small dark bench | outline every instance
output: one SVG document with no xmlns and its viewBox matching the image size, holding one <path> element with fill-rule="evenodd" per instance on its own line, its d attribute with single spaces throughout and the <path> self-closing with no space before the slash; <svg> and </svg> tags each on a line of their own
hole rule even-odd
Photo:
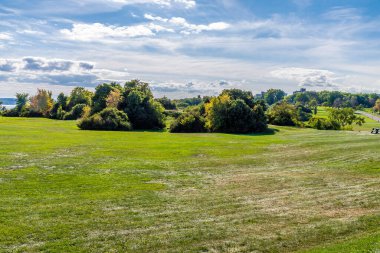
<svg viewBox="0 0 380 253">
<path fill-rule="evenodd" d="M 380 134 L 380 128 L 373 128 L 371 132 L 373 134 Z"/>
</svg>

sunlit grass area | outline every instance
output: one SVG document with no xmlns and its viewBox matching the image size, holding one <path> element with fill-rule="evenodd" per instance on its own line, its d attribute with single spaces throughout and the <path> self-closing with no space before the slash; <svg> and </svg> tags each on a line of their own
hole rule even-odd
<svg viewBox="0 0 380 253">
<path fill-rule="evenodd" d="M 356 131 L 365 131 L 369 132 L 374 128 L 378 128 L 380 127 L 380 123 L 370 118 L 360 115 L 365 118 L 365 123 L 361 126 L 354 124 L 353 126 L 353 130 Z M 328 107 L 324 107 L 320 106 L 322 107 L 318 107 L 317 113 L 317 117 L 326 118 L 328 117 Z M 364 110 L 367 112 L 368 112 L 368 110 Z"/>
<path fill-rule="evenodd" d="M 78 130 L 74 121 L 61 121 L 27 118 L 0 118 L 0 251 L 5 252 L 253 252 L 375 252 L 379 250 L 380 216 L 380 175 L 379 136 L 365 131 L 326 131 L 272 126 L 268 133 L 251 135 L 215 134 L 172 134 L 165 132 L 107 132 Z"/>
</svg>

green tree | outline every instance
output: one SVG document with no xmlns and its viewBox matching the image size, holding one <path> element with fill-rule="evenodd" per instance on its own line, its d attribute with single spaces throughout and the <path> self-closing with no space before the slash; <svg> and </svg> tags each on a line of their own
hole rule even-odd
<svg viewBox="0 0 380 253">
<path fill-rule="evenodd" d="M 57 100 L 54 104 L 53 107 L 50 112 L 50 118 L 57 119 L 62 119 L 64 114 L 67 112 L 65 110 L 67 109 L 68 103 L 69 98 L 63 93 L 60 93 L 57 98 Z"/>
<path fill-rule="evenodd" d="M 307 107 L 306 107 L 302 105 L 298 105 L 296 106 L 297 112 L 297 117 L 299 120 L 303 122 L 308 121 L 312 117 L 313 111 Z"/>
<path fill-rule="evenodd" d="M 237 133 L 246 133 L 263 131 L 267 128 L 266 119 L 263 107 L 259 102 L 255 103 L 252 94 L 249 92 L 240 91 L 236 89 L 231 90 L 225 90 L 217 97 L 211 99 L 210 102 L 205 104 L 206 126 L 210 131 L 214 132 Z M 249 103 L 253 106 L 251 107 L 248 103 Z"/>
<path fill-rule="evenodd" d="M 286 94 L 283 90 L 279 89 L 270 89 L 265 93 L 264 98 L 265 102 L 270 105 L 272 105 L 278 102 L 283 100 L 286 95 Z"/>
<path fill-rule="evenodd" d="M 167 110 L 176 110 L 177 108 L 176 104 L 171 100 L 165 96 L 164 97 L 156 99 L 156 101 L 157 101 L 162 104 L 163 107 Z"/>
<path fill-rule="evenodd" d="M 0 116 L 6 109 L 3 105 L 2 107 L 3 103 L 4 102 L 0 101 Z"/>
<path fill-rule="evenodd" d="M 28 100 L 29 94 L 27 93 L 16 93 L 16 109 L 19 114 L 22 110 L 24 108 L 27 106 L 28 102 L 29 98 Z"/>
<path fill-rule="evenodd" d="M 77 104 L 72 108 L 70 112 L 65 113 L 62 119 L 65 120 L 75 120 L 80 118 L 84 116 L 85 110 L 88 106 L 85 104 Z"/>
<path fill-rule="evenodd" d="M 165 117 L 163 113 L 164 109 L 162 105 L 158 102 L 154 100 L 153 95 L 149 87 L 148 83 L 142 82 L 138 80 L 133 80 L 125 83 L 124 90 L 119 107 L 119 109 L 123 110 L 128 116 L 132 124 L 134 129 L 161 129 L 165 127 Z"/>
<path fill-rule="evenodd" d="M 222 91 L 221 96 L 225 95 L 229 96 L 230 99 L 233 100 L 241 99 L 242 100 L 251 108 L 253 108 L 256 103 L 255 102 L 253 94 L 249 91 L 245 91 L 238 89 L 227 89 Z"/>
<path fill-rule="evenodd" d="M 71 110 L 75 105 L 80 104 L 85 104 L 91 106 L 92 102 L 93 93 L 90 91 L 89 91 L 82 87 L 77 87 L 72 90 L 72 91 L 69 98 L 68 106 L 67 110 Z"/>
<path fill-rule="evenodd" d="M 373 107 L 374 111 L 380 113 L 380 99 L 377 99 L 375 103 L 375 106 Z"/>
<path fill-rule="evenodd" d="M 312 110 L 313 109 L 314 116 L 315 115 L 316 115 L 318 111 L 318 102 L 315 98 L 313 99 L 309 102 L 309 105 Z"/>
<path fill-rule="evenodd" d="M 295 97 L 295 102 L 296 104 L 300 104 L 305 106 L 306 105 L 310 102 L 311 98 L 310 99 L 309 93 L 305 92 L 299 92 L 301 93 L 297 93 Z"/>
<path fill-rule="evenodd" d="M 109 107 L 117 108 L 120 102 L 121 98 L 121 91 L 118 89 L 114 89 L 114 90 L 110 92 L 106 99 L 106 106 Z"/>
<path fill-rule="evenodd" d="M 30 98 L 30 111 L 36 113 L 42 114 L 44 116 L 48 116 L 53 106 L 52 92 L 42 89 L 38 89 L 36 95 Z"/>
<path fill-rule="evenodd" d="M 209 98 L 207 97 L 202 98 L 199 94 L 199 96 L 193 98 L 189 98 L 179 99 L 173 100 L 177 107 L 182 109 L 187 107 L 192 106 L 199 105 L 204 102 L 208 102 L 209 101 L 205 101 Z"/>
<path fill-rule="evenodd" d="M 66 110 L 66 106 L 67 108 L 69 98 L 63 93 L 60 93 L 57 98 L 57 103 L 61 106 L 63 110 Z"/>
<path fill-rule="evenodd" d="M 107 99 L 111 92 L 114 91 L 118 90 L 120 92 L 122 91 L 122 87 L 118 83 L 114 83 L 108 84 L 109 83 L 104 83 L 100 85 L 98 85 L 95 89 L 95 93 L 93 97 L 92 98 L 93 105 L 92 109 L 92 113 L 96 113 L 106 108 L 107 106 Z"/>
<path fill-rule="evenodd" d="M 356 115 L 354 110 L 351 108 L 341 108 L 343 109 L 335 108 L 330 108 L 328 117 L 330 121 L 335 121 L 339 123 L 343 128 L 345 128 L 349 126 L 352 126 L 352 124 L 363 125 L 361 124 L 365 123 L 365 119 L 362 117 Z"/>
</svg>

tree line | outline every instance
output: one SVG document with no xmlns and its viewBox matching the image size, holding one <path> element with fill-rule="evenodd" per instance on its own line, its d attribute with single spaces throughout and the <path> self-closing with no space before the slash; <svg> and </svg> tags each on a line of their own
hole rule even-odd
<svg viewBox="0 0 380 253">
<path fill-rule="evenodd" d="M 218 96 L 210 97 L 199 97 L 173 100 L 166 97 L 155 99 L 148 84 L 138 80 L 131 80 L 122 85 L 118 83 L 104 83 L 97 86 L 94 93 L 82 87 L 75 87 L 68 96 L 61 92 L 54 101 L 51 92 L 43 89 L 38 89 L 36 94 L 32 96 L 26 93 L 16 93 L 16 105 L 14 109 L 2 110 L 2 116 L 19 117 L 43 117 L 60 120 L 78 120 L 78 128 L 90 130 L 120 130 L 124 131 L 133 129 L 158 130 L 166 127 L 166 117 L 172 118 L 169 128 L 171 132 L 205 132 L 246 133 L 261 132 L 267 130 L 268 124 L 290 126 L 310 127 L 327 130 L 348 129 L 353 123 L 362 124 L 364 119 L 356 115 L 353 108 L 367 107 L 380 112 L 380 97 L 376 94 L 353 94 L 334 91 L 326 91 L 318 92 L 310 91 L 298 92 L 288 96 L 284 91 L 277 89 L 270 89 L 259 97 L 254 95 L 250 92 L 237 89 L 224 90 Z M 318 105 L 331 107 L 328 118 L 316 117 Z"/>
<path fill-rule="evenodd" d="M 291 95 L 287 96 L 285 92 L 279 89 L 270 89 L 264 93 L 263 99 L 270 105 L 274 104 L 280 101 L 284 100 L 290 103 L 296 104 L 300 104 L 305 106 L 314 107 L 318 105 L 327 107 L 342 108 L 352 108 L 356 109 L 365 108 L 372 108 L 376 105 L 376 101 L 380 100 L 380 95 L 375 93 L 365 93 L 355 94 L 337 91 L 310 91 L 296 92 Z"/>
</svg>

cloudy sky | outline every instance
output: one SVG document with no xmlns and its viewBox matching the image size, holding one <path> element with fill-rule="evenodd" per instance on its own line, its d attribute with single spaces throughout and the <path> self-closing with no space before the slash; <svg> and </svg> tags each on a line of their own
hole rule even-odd
<svg viewBox="0 0 380 253">
<path fill-rule="evenodd" d="M 48 88 L 56 95 L 61 91 L 69 92 L 74 86 L 85 86 L 91 89 L 101 82 L 112 81 L 122 82 L 135 78 L 150 82 L 156 96 L 182 97 L 214 94 L 222 89 L 234 87 L 250 90 L 256 93 L 269 88 L 281 88 L 288 92 L 304 87 L 311 90 L 342 90 L 356 92 L 380 92 L 380 0 L 374 0 L 80 0 L 0 0 L 0 97 L 12 97 L 17 92 L 35 93 L 36 88 Z"/>
</svg>

